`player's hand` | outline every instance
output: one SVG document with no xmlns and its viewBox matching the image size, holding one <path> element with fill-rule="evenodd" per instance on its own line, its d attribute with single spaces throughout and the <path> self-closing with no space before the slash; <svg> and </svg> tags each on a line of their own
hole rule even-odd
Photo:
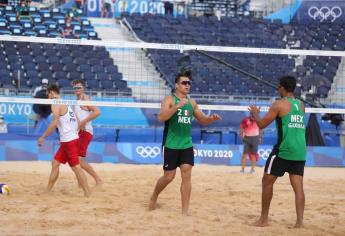
<svg viewBox="0 0 345 236">
<path fill-rule="evenodd" d="M 243 140 L 244 138 L 244 134 L 240 134 L 240 139 Z"/>
<path fill-rule="evenodd" d="M 41 137 L 40 137 L 37 142 L 38 146 L 42 146 L 42 145 L 45 140 L 45 138 Z"/>
<path fill-rule="evenodd" d="M 86 122 L 84 121 L 80 121 L 78 124 L 78 129 L 81 130 L 85 130 L 85 128 Z"/>
<path fill-rule="evenodd" d="M 183 99 L 182 98 L 176 106 L 177 110 L 178 109 L 182 107 L 186 104 L 188 104 L 188 99 L 184 98 Z"/>
<path fill-rule="evenodd" d="M 217 114 L 214 114 L 210 115 L 210 117 L 213 122 L 216 121 L 221 120 L 221 116 Z"/>
<path fill-rule="evenodd" d="M 260 111 L 260 107 L 254 106 L 256 105 L 250 105 L 248 109 L 253 116 L 256 117 L 259 115 Z"/>
</svg>

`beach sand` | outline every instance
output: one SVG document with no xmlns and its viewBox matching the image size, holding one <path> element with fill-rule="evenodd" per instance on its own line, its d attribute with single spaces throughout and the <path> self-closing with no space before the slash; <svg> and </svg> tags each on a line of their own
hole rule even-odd
<svg viewBox="0 0 345 236">
<path fill-rule="evenodd" d="M 271 206 L 270 217 L 271 226 L 264 228 L 250 226 L 258 217 L 260 212 L 262 167 L 257 169 L 255 174 L 239 174 L 239 167 L 200 165 L 194 166 L 192 179 L 193 185 L 190 208 L 190 216 L 181 216 L 180 183 L 180 175 L 178 170 L 175 180 L 163 191 L 158 200 L 159 208 L 153 211 L 147 211 L 148 201 L 157 179 L 162 173 L 162 166 L 155 165 L 92 164 L 104 181 L 102 188 L 94 188 L 90 198 L 85 198 L 77 185 L 74 175 L 68 166 L 62 166 L 59 178 L 51 194 L 44 193 L 50 171 L 50 162 L 0 162 L 0 183 L 7 183 L 11 190 L 10 196 L 0 195 L 0 235 L 158 235 L 297 235 L 345 235 L 345 168 L 305 168 L 305 190 L 306 196 L 305 229 L 292 229 L 296 219 L 293 193 L 287 174 L 276 182 Z M 88 176 L 89 185 L 94 187 L 94 181 Z"/>
</svg>

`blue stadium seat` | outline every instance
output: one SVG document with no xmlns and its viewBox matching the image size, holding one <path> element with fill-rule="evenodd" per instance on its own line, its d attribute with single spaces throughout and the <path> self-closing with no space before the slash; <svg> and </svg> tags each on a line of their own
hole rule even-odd
<svg viewBox="0 0 345 236">
<path fill-rule="evenodd" d="M 85 80 L 95 80 L 96 78 L 95 74 L 91 72 L 83 72 L 82 74 L 82 78 Z"/>
<path fill-rule="evenodd" d="M 98 80 L 86 80 L 86 85 L 88 89 L 93 89 L 97 90 L 100 89 L 100 85 Z"/>
<path fill-rule="evenodd" d="M 38 69 L 42 71 L 45 71 L 50 70 L 50 65 L 48 63 L 44 62 L 38 62 L 37 65 Z"/>
<path fill-rule="evenodd" d="M 77 65 L 72 63 L 72 62 L 64 65 L 64 70 L 68 72 L 76 72 L 77 70 Z"/>
<path fill-rule="evenodd" d="M 81 73 L 76 71 L 71 71 L 70 73 L 69 71 L 68 78 L 71 80 L 81 79 L 83 78 Z"/>
<path fill-rule="evenodd" d="M 104 72 L 105 70 L 103 66 L 101 65 L 92 65 L 92 72 L 96 73 L 100 72 Z"/>
<path fill-rule="evenodd" d="M 60 62 L 60 58 L 58 56 L 54 56 L 50 54 L 51 55 L 47 55 L 47 62 L 50 64 L 59 64 Z"/>
<path fill-rule="evenodd" d="M 114 89 L 115 88 L 114 83 L 113 81 L 109 80 L 101 80 L 100 83 L 101 84 L 100 87 L 105 90 L 112 89 Z"/>
<path fill-rule="evenodd" d="M 52 63 L 50 69 L 53 71 L 57 72 L 58 71 L 64 71 L 64 65 L 60 63 L 54 63 L 53 65 Z"/>
<path fill-rule="evenodd" d="M 25 30 L 23 33 L 24 36 L 37 36 L 37 32 L 36 32 L 32 30 Z"/>
<path fill-rule="evenodd" d="M 92 70 L 90 65 L 86 64 L 80 64 L 79 67 L 79 71 L 83 73 L 86 72 L 91 72 Z M 76 63 L 77 64 L 79 64 L 77 60 Z"/>
<path fill-rule="evenodd" d="M 106 58 L 101 61 L 103 66 L 105 66 L 107 72 L 108 67 L 107 66 L 115 65 L 114 64 L 114 62 L 112 58 Z"/>
<path fill-rule="evenodd" d="M 26 63 L 24 63 L 24 69 L 28 71 L 31 70 L 36 70 L 36 65 L 34 63 L 30 62 Z"/>
<path fill-rule="evenodd" d="M 53 78 L 53 74 L 52 71 L 48 70 L 41 70 L 40 75 L 41 78 L 46 78 L 50 80 Z"/>
<path fill-rule="evenodd" d="M 62 56 L 61 62 L 65 65 L 73 64 L 73 58 L 70 56 L 64 56 L 63 58 Z M 61 54 L 60 55 L 61 57 Z"/>
<path fill-rule="evenodd" d="M 39 75 L 39 72 L 38 74 L 37 70 L 30 70 L 26 72 L 26 75 L 30 78 L 37 77 L 38 79 Z"/>
<path fill-rule="evenodd" d="M 102 61 L 97 58 L 90 58 L 88 64 L 93 65 L 91 66 L 101 65 L 102 62 L 100 62 Z"/>
<path fill-rule="evenodd" d="M 68 79 L 67 74 L 66 72 L 62 71 L 57 71 L 53 73 L 53 77 L 57 80 L 64 79 Z"/>
<path fill-rule="evenodd" d="M 31 15 L 32 18 L 34 23 L 36 24 L 37 23 L 41 23 L 42 21 L 41 17 L 39 16 L 41 15 L 36 16 L 38 15 Z"/>
<path fill-rule="evenodd" d="M 71 88 L 71 81 L 69 81 L 69 80 L 65 78 L 61 78 L 60 80 L 60 78 L 56 80 L 56 82 L 60 88 L 66 89 Z"/>
<path fill-rule="evenodd" d="M 59 57 L 63 58 L 65 57 L 72 58 L 68 55 L 70 55 L 70 52 L 69 51 L 62 48 L 59 48 L 58 52 L 57 52 Z"/>
<path fill-rule="evenodd" d="M 70 56 L 75 57 L 74 64 L 75 63 L 76 64 L 82 65 L 80 64 L 87 64 L 87 59 L 83 57 L 82 53 L 81 55 L 80 53 L 81 56 L 80 57 L 76 57 L 73 55 L 73 53 L 71 54 L 72 55 Z"/>
<path fill-rule="evenodd" d="M 48 37 L 54 37 L 52 38 L 59 37 L 61 36 L 61 33 L 58 31 L 54 30 L 48 32 Z"/>
<path fill-rule="evenodd" d="M 104 80 L 109 80 L 109 75 L 107 73 L 103 72 L 98 72 L 96 73 L 95 74 L 97 79 L 101 81 Z"/>
</svg>

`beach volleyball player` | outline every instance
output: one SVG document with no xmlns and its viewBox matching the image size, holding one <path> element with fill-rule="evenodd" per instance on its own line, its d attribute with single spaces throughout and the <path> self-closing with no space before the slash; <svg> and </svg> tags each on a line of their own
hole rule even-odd
<svg viewBox="0 0 345 236">
<path fill-rule="evenodd" d="M 60 146 L 54 157 L 54 159 L 52 162 L 52 167 L 49 179 L 47 190 L 51 191 L 58 178 L 59 174 L 59 168 L 61 163 L 63 164 L 68 163 L 75 174 L 78 182 L 82 188 L 84 192 L 84 196 L 88 197 L 90 195 L 90 191 L 87 182 L 85 173 L 81 169 L 78 156 L 79 152 L 78 122 L 75 114 L 70 106 L 66 105 L 52 105 L 53 118 L 47 129 L 38 140 L 38 145 L 41 146 L 47 137 L 58 128 L 59 133 L 60 137 Z M 57 85 L 51 85 L 47 88 L 48 98 L 51 99 L 60 99 L 60 94 L 59 89 Z"/>
<path fill-rule="evenodd" d="M 273 194 L 273 186 L 277 178 L 283 176 L 285 172 L 289 173 L 290 182 L 295 194 L 295 205 L 297 217 L 295 228 L 303 227 L 303 218 L 305 203 L 305 197 L 303 187 L 303 179 L 306 156 L 305 123 L 305 110 L 304 106 L 300 100 L 295 98 L 294 94 L 294 90 L 296 86 L 296 79 L 291 76 L 285 76 L 280 78 L 279 91 L 282 99 L 274 102 L 262 120 L 259 116 L 259 108 L 255 106 L 250 106 L 249 110 L 256 121 L 259 128 L 262 129 L 268 126 L 274 120 L 276 121 L 277 133 L 277 143 L 274 147 L 265 165 L 265 172 L 262 181 L 262 204 L 261 215 L 259 219 L 255 224 L 257 226 L 268 226 L 268 219 L 269 209 Z"/>
<path fill-rule="evenodd" d="M 93 137 L 93 128 L 91 122 L 95 119 L 100 115 L 100 110 L 95 106 L 81 106 L 77 105 L 73 107 L 79 121 L 79 153 L 80 167 L 93 177 L 95 181 L 97 186 L 101 185 L 102 181 L 95 171 L 92 167 L 85 159 L 87 152 L 88 147 Z M 84 92 L 84 82 L 81 80 L 73 80 L 73 89 L 76 96 L 77 100 L 90 101 L 90 99 Z"/>
<path fill-rule="evenodd" d="M 180 168 L 182 180 L 181 185 L 182 214 L 188 214 L 191 191 L 191 174 L 194 163 L 194 153 L 191 135 L 192 119 L 193 115 L 199 123 L 203 125 L 208 125 L 220 119 L 220 115 L 214 114 L 206 117 L 199 108 L 195 100 L 189 98 L 188 95 L 191 85 L 191 76 L 189 72 L 179 73 L 175 79 L 175 93 L 164 98 L 161 104 L 161 109 L 158 115 L 158 119 L 165 122 L 165 125 L 163 137 L 163 153 L 164 161 L 163 168 L 164 172 L 162 177 L 159 178 L 156 184 L 152 195 L 150 199 L 149 208 L 151 210 L 155 209 L 157 200 L 160 193 L 174 178 L 176 173 L 176 167 Z"/>
</svg>

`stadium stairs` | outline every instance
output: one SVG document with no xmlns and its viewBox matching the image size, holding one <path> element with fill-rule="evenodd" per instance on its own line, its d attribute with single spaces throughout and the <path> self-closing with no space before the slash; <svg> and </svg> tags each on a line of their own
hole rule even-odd
<svg viewBox="0 0 345 236">
<path fill-rule="evenodd" d="M 331 104 L 345 104 L 345 100 L 344 96 L 345 90 L 345 83 L 344 79 L 345 73 L 345 62 L 344 58 L 342 58 L 333 83 L 329 92 L 329 94 L 328 99 Z"/>
<path fill-rule="evenodd" d="M 108 47 L 107 49 L 113 59 L 119 70 L 123 75 L 125 80 L 127 81 L 128 87 L 132 89 L 132 94 L 136 99 L 143 100 L 155 100 L 160 99 L 170 92 L 170 89 L 166 86 L 166 82 L 161 77 L 152 64 L 141 49 L 126 49 L 112 48 Z M 90 18 L 93 26 L 99 37 L 103 40 L 128 41 L 134 41 L 133 37 L 129 34 L 125 28 L 112 19 Z"/>
</svg>

